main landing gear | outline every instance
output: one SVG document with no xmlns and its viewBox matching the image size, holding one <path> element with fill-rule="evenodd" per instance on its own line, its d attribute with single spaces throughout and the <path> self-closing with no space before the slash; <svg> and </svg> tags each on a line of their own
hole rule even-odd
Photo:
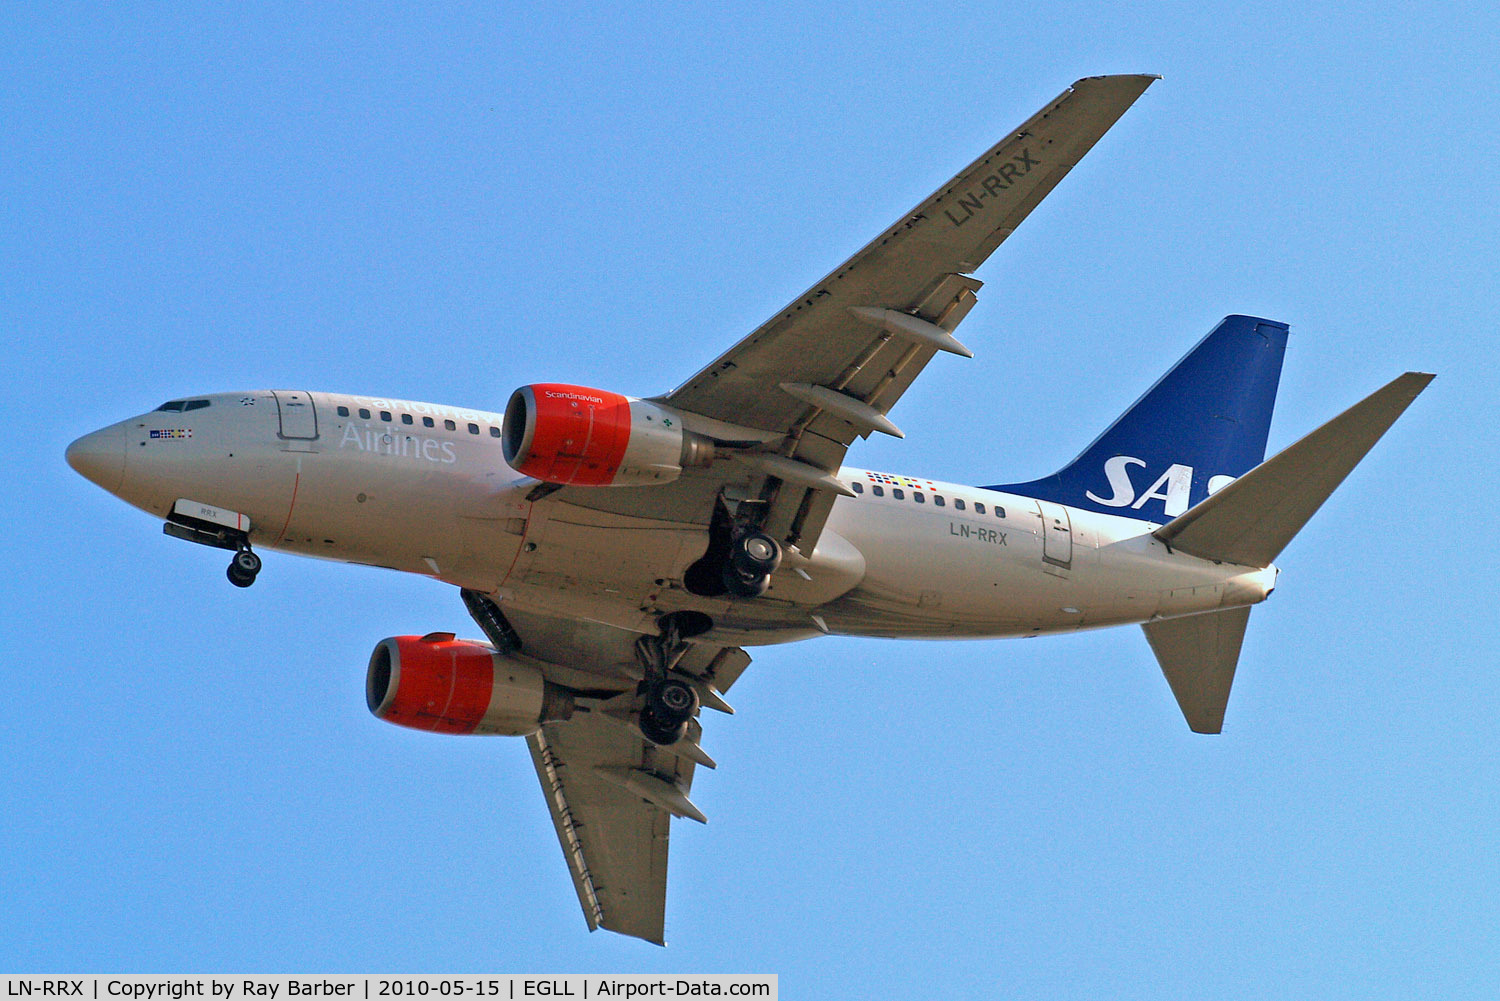
<svg viewBox="0 0 1500 1001">
<path fill-rule="evenodd" d="M 232 559 L 226 572 L 229 581 L 237 587 L 246 588 L 253 584 L 262 567 L 262 559 L 250 549 L 248 541 L 245 541 Z"/>
<path fill-rule="evenodd" d="M 739 597 L 757 597 L 765 593 L 769 585 L 770 576 L 779 567 L 782 553 L 779 544 L 770 536 L 764 533 L 751 531 L 739 536 L 732 541 L 723 571 L 723 582 L 728 592 Z"/>
<path fill-rule="evenodd" d="M 745 523 L 737 523 L 722 500 L 717 504 L 709 529 L 709 544 L 703 556 L 686 569 L 683 579 L 685 589 L 693 594 L 706 597 L 731 596 L 741 598 L 754 598 L 763 595 L 769 588 L 771 575 L 779 568 L 782 557 L 782 546 L 771 536 Z"/>
<path fill-rule="evenodd" d="M 659 636 L 643 635 L 636 640 L 635 652 L 645 674 L 639 691 L 645 700 L 639 716 L 639 728 L 643 736 L 654 744 L 665 746 L 677 743 L 685 735 L 689 720 L 698 712 L 700 701 L 696 689 L 685 681 L 672 677 L 670 673 L 689 648 L 685 638 L 707 629 L 692 613 L 665 615 L 660 623 L 662 632 Z"/>
</svg>

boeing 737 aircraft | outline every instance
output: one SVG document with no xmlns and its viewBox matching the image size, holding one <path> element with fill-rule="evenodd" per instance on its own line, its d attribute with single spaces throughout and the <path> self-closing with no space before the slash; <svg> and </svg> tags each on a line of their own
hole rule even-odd
<svg viewBox="0 0 1500 1001">
<path fill-rule="evenodd" d="M 269 549 L 419 573 L 457 587 L 484 640 L 440 632 L 380 640 L 368 664 L 367 705 L 380 720 L 442 733 L 525 737 L 588 925 L 663 943 L 669 819 L 706 817 L 688 796 L 696 768 L 715 766 L 702 744 L 701 708 L 730 712 L 725 696 L 751 660 L 743 647 L 828 635 L 1005 638 L 1139 622 L 1192 730 L 1219 732 L 1250 610 L 1276 586 L 1278 553 L 1433 377 L 1408 372 L 1271 459 L 1263 459 L 1288 328 L 1276 321 L 1230 315 L 1075 460 L 1037 481 L 974 487 L 842 466 L 848 447 L 874 432 L 901 437 L 889 412 L 935 354 L 973 357 L 954 335 L 982 284 L 970 277 L 1156 78 L 1114 75 L 1080 80 L 816 285 L 671 393 L 649 398 L 543 382 L 517 388 L 501 413 L 382 397 L 279 390 L 186 396 L 78 439 L 66 452 L 74 470 L 163 522 L 166 535 L 231 551 L 230 582 L 252 585 Z"/>
</svg>

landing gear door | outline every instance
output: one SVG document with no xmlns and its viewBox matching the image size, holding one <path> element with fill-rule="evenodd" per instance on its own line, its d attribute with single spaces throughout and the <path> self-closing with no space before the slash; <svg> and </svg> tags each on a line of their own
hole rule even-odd
<svg viewBox="0 0 1500 1001">
<path fill-rule="evenodd" d="M 1073 554 L 1072 528 L 1067 508 L 1054 502 L 1038 500 L 1037 504 L 1043 521 L 1043 559 L 1046 563 L 1062 568 L 1070 567 Z"/>
<path fill-rule="evenodd" d="M 314 402 L 307 392 L 276 391 L 272 393 L 276 400 L 279 420 L 279 438 L 293 440 L 315 440 L 318 436 L 317 419 Z"/>
</svg>

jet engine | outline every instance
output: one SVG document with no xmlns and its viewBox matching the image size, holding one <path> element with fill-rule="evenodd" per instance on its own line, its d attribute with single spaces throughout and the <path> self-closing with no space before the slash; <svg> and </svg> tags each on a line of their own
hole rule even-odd
<svg viewBox="0 0 1500 1001">
<path fill-rule="evenodd" d="M 591 388 L 559 384 L 537 384 L 520 387 L 512 394 L 506 408 L 502 434 L 503 452 L 507 462 L 520 473 L 548 482 L 579 486 L 634 486 L 666 483 L 678 478 L 684 466 L 707 465 L 714 457 L 713 441 L 684 429 L 679 413 L 644 400 Z"/>
<path fill-rule="evenodd" d="M 545 680 L 537 666 L 499 653 L 488 645 L 456 639 L 452 633 L 433 633 L 422 637 L 402 636 L 384 639 L 373 650 L 367 673 L 367 704 L 375 717 L 399 725 L 440 733 L 526 735 L 537 731 L 544 722 L 569 718 L 573 711 L 572 693 Z"/>
</svg>

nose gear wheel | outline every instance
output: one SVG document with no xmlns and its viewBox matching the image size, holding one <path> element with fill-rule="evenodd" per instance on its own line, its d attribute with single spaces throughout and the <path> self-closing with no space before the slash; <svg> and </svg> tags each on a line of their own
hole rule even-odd
<svg viewBox="0 0 1500 1001">
<path fill-rule="evenodd" d="M 262 559 L 251 550 L 247 541 L 243 547 L 236 552 L 227 569 L 226 574 L 229 581 L 237 587 L 246 588 L 254 583 L 262 567 Z"/>
</svg>

